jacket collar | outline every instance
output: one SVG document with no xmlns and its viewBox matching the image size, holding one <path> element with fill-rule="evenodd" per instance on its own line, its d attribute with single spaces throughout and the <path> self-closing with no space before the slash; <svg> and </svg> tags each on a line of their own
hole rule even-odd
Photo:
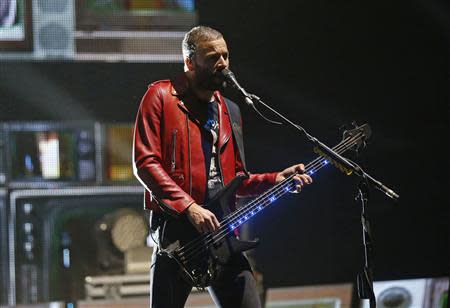
<svg viewBox="0 0 450 308">
<path fill-rule="evenodd" d="M 198 124 L 200 124 L 195 115 L 195 108 L 183 102 L 183 98 L 189 95 L 190 89 L 188 79 L 184 73 L 177 76 L 171 80 L 171 94 L 178 98 L 178 105 L 183 111 L 192 116 L 191 119 Z M 229 125 L 228 112 L 222 96 L 219 91 L 214 91 L 214 99 L 218 102 L 219 114 L 219 147 L 221 147 L 230 139 L 231 135 L 231 130 Z"/>
<path fill-rule="evenodd" d="M 172 79 L 171 80 L 171 94 L 174 96 L 181 97 L 185 95 L 188 92 L 189 88 L 189 83 L 185 73 L 176 76 Z"/>
</svg>

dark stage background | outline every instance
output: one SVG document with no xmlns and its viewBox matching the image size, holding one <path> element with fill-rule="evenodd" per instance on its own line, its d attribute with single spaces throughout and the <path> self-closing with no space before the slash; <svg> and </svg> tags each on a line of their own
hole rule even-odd
<svg viewBox="0 0 450 308">
<path fill-rule="evenodd" d="M 332 147 L 341 140 L 340 126 L 353 122 L 370 123 L 373 133 L 368 146 L 357 158 L 366 171 L 399 193 L 401 199 L 396 203 L 374 189 L 370 193 L 369 214 L 374 240 L 374 275 L 376 280 L 447 276 L 449 268 L 449 240 L 448 159 L 446 150 L 449 140 L 449 62 L 450 7 L 445 1 L 378 1 L 374 2 L 343 1 L 198 1 L 199 24 L 212 26 L 223 32 L 231 52 L 231 67 L 241 84 Z M 354 200 L 357 178 L 346 176 L 332 167 L 316 175 L 314 184 L 298 195 L 291 195 L 270 208 L 250 225 L 253 234 L 263 240 L 255 253 L 258 270 L 262 272 L 267 286 L 303 285 L 338 282 L 352 282 L 362 265 L 362 254 L 359 206 Z M 66 120 L 133 121 L 142 95 L 150 81 L 169 77 L 183 70 L 181 63 L 169 64 L 5 61 L 0 64 L 0 120 Z M 247 161 L 250 171 L 258 172 L 279 170 L 296 162 L 306 162 L 314 158 L 311 144 L 287 126 L 274 126 L 264 121 L 243 105 Z"/>
</svg>

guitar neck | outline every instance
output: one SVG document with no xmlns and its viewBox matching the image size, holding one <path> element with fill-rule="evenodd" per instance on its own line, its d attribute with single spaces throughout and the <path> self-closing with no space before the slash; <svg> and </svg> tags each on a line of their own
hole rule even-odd
<svg viewBox="0 0 450 308">
<path fill-rule="evenodd" d="M 295 190 L 296 183 L 294 178 L 297 173 L 295 173 L 265 192 L 261 195 L 239 208 L 238 210 L 230 214 L 223 219 L 221 223 L 223 225 L 225 224 L 228 229 L 232 231 L 248 221 L 258 213 L 284 195 L 289 192 Z M 352 136 L 343 140 L 343 141 L 334 147 L 333 150 L 340 154 L 343 153 L 356 144 L 364 137 L 364 134 L 359 134 L 356 136 Z M 329 160 L 323 157 L 319 156 L 305 166 L 305 173 L 312 176 L 320 169 L 330 164 Z M 320 154 L 324 154 L 319 151 L 315 151 Z M 341 167 L 337 166 L 339 168 L 343 171 Z"/>
</svg>

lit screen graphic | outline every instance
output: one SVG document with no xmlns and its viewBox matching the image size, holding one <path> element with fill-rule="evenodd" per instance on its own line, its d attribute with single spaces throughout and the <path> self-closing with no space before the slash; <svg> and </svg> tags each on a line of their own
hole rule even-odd
<svg viewBox="0 0 450 308">
<path fill-rule="evenodd" d="M 25 36 L 24 33 L 23 10 L 23 0 L 0 0 L 0 40 L 23 40 Z"/>
</svg>

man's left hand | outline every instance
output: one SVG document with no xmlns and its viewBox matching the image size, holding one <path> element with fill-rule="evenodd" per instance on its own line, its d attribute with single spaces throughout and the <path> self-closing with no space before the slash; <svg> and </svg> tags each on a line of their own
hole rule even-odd
<svg viewBox="0 0 450 308">
<path fill-rule="evenodd" d="M 276 178 L 276 182 L 277 184 L 284 180 L 295 173 L 298 173 L 294 176 L 294 180 L 296 184 L 296 190 L 292 191 L 293 192 L 300 192 L 302 188 L 305 184 L 310 184 L 312 183 L 312 179 L 309 175 L 304 173 L 305 169 L 303 164 L 297 164 L 287 168 L 278 174 Z"/>
</svg>

